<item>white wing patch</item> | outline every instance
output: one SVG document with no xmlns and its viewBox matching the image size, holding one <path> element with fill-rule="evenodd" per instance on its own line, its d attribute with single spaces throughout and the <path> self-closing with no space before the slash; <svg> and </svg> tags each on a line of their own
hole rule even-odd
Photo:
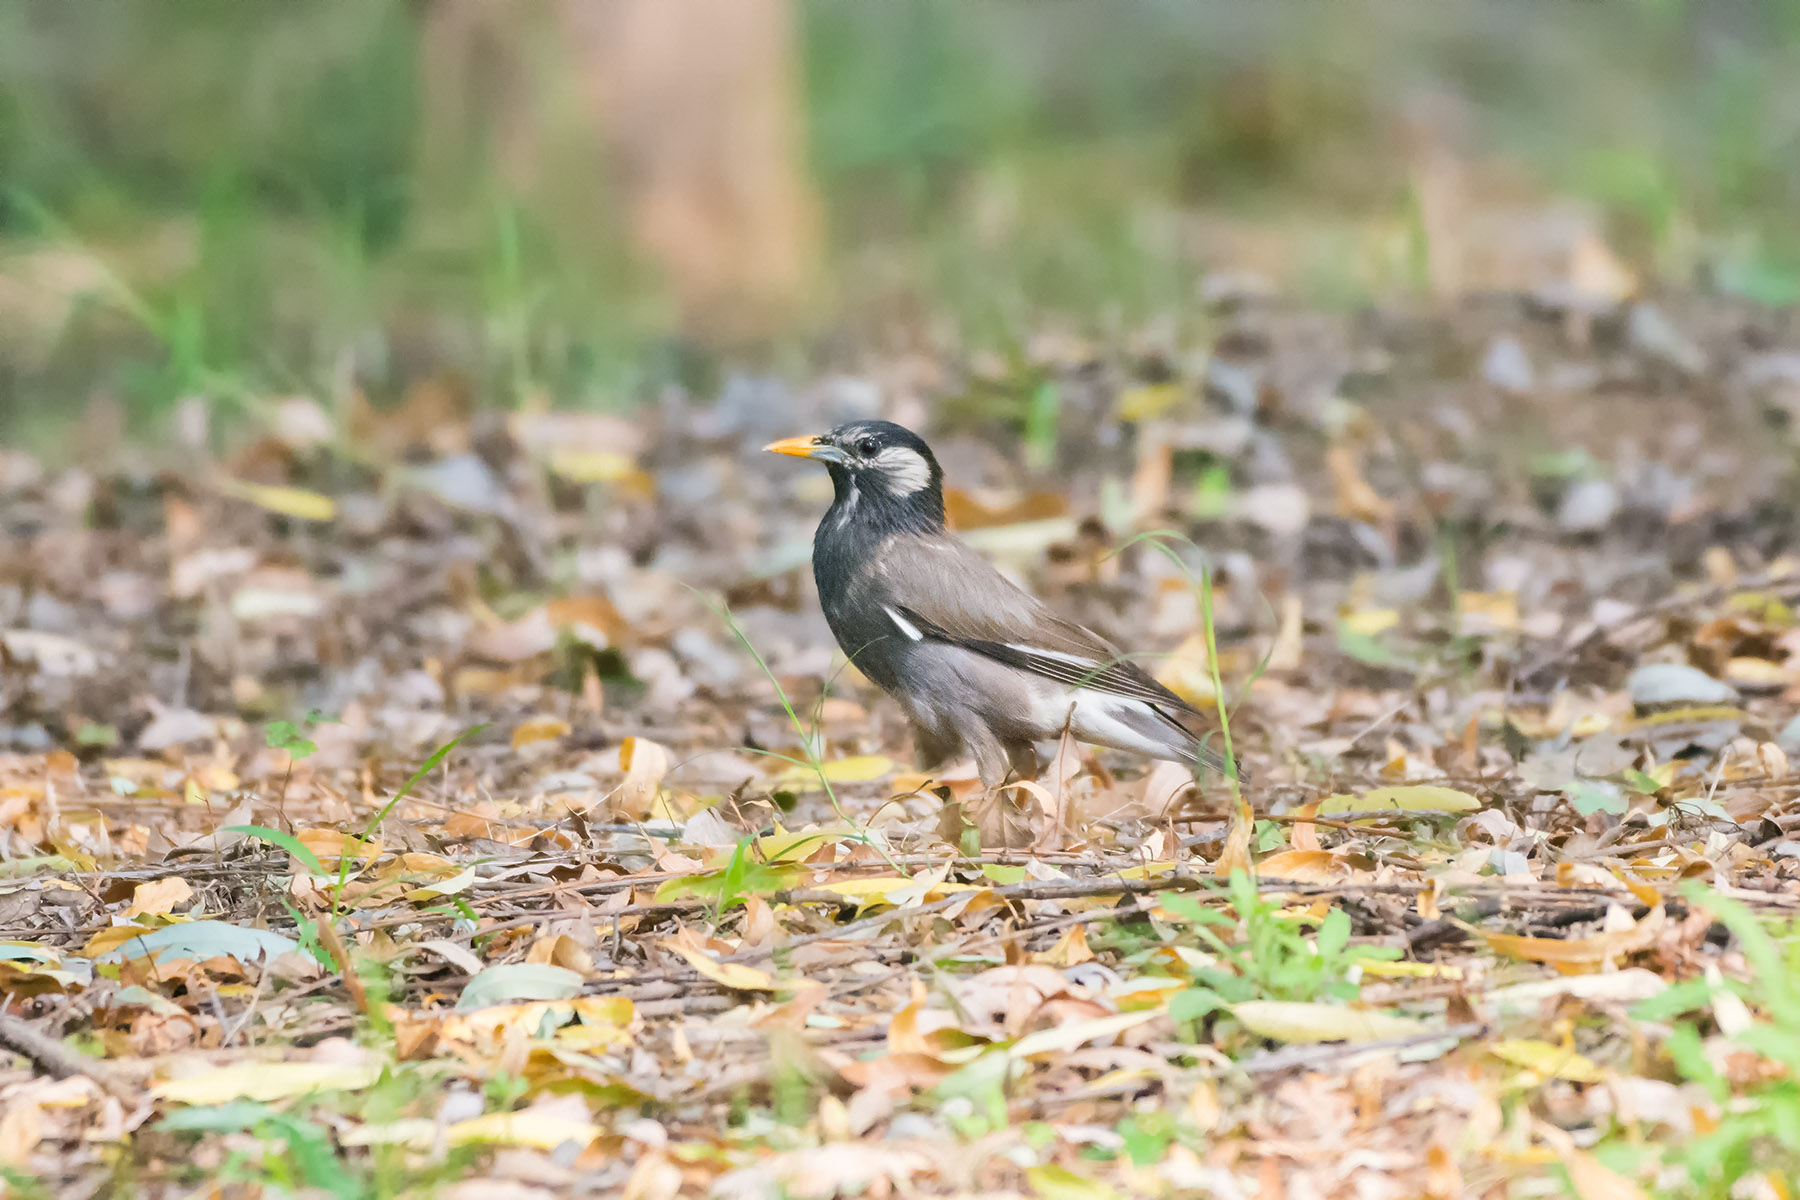
<svg viewBox="0 0 1800 1200">
<path fill-rule="evenodd" d="M 912 449 L 902 446 L 889 446 L 881 451 L 874 461 L 891 493 L 896 496 L 908 496 L 925 489 L 931 482 L 930 467 L 924 458 Z"/>
<path fill-rule="evenodd" d="M 1127 698 L 1108 696 L 1083 689 L 1049 697 L 1040 703 L 1039 717 L 1059 731 L 1066 722 L 1078 740 L 1173 761 L 1183 760 L 1186 748 L 1171 730 L 1170 736 L 1156 736 L 1162 732 L 1151 719 L 1155 716 L 1143 702 Z"/>
<path fill-rule="evenodd" d="M 1009 648 L 1033 656 L 1061 661 L 1091 671 L 1098 670 L 1106 665 L 1085 657 L 1055 650 L 1017 643 L 1008 643 Z"/>
<path fill-rule="evenodd" d="M 890 618 L 907 638 L 916 642 L 923 640 L 923 635 L 920 630 L 892 607 L 885 607 L 884 610 Z"/>
</svg>

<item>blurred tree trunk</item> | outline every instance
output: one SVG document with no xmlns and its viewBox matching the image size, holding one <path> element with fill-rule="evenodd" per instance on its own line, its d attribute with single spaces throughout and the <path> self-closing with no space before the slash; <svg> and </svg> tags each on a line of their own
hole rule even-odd
<svg viewBox="0 0 1800 1200">
<path fill-rule="evenodd" d="M 602 171 L 571 163 L 575 178 L 600 178 L 614 193 L 612 206 L 596 200 L 589 211 L 600 221 L 609 207 L 622 211 L 634 250 L 661 272 L 690 335 L 727 340 L 764 336 L 794 315 L 813 276 L 818 250 L 818 205 L 804 161 L 794 17 L 787 0 L 423 0 L 420 189 L 427 195 L 466 186 L 485 157 L 510 191 L 527 194 L 554 187 L 568 114 L 555 110 L 573 100 Z"/>
</svg>

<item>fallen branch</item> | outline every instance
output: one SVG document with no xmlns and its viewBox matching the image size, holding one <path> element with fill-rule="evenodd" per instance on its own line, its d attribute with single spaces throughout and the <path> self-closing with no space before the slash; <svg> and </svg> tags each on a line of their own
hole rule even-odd
<svg viewBox="0 0 1800 1200">
<path fill-rule="evenodd" d="M 0 1014 L 0 1046 L 24 1057 L 40 1071 L 59 1079 L 80 1076 L 91 1078 L 106 1091 L 120 1098 L 130 1098 L 131 1090 L 103 1063 L 71 1051 L 59 1041 L 42 1033 L 23 1020 L 10 1015 Z"/>
</svg>

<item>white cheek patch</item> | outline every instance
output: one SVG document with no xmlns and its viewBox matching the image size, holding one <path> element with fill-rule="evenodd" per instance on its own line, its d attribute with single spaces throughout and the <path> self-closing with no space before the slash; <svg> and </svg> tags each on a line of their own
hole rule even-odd
<svg viewBox="0 0 1800 1200">
<path fill-rule="evenodd" d="M 925 489 L 931 482 L 930 466 L 922 456 L 912 449 L 901 446 L 891 446 L 882 450 L 873 461 L 882 474 L 883 479 L 891 493 L 896 496 L 908 496 Z"/>
</svg>

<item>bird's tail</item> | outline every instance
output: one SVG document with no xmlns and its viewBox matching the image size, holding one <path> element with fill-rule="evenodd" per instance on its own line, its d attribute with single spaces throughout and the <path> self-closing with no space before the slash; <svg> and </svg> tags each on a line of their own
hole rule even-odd
<svg viewBox="0 0 1800 1200">
<path fill-rule="evenodd" d="M 1234 776 L 1240 784 L 1249 782 L 1250 774 L 1240 760 L 1228 764 L 1225 756 L 1211 745 L 1213 732 L 1196 730 L 1193 722 L 1179 719 L 1189 714 L 1175 714 L 1158 705 L 1155 710 L 1160 717 L 1182 735 L 1177 745 L 1182 760 L 1198 770 L 1214 772 L 1230 777 Z"/>
</svg>

